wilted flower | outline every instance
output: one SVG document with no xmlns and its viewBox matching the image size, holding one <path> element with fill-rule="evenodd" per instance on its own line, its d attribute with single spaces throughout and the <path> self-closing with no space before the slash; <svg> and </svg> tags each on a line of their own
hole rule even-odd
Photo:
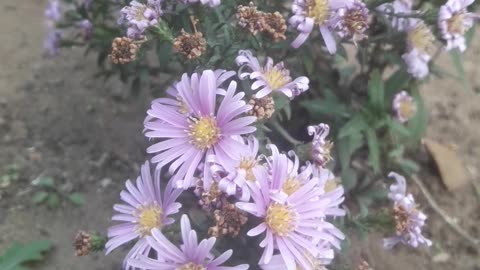
<svg viewBox="0 0 480 270">
<path fill-rule="evenodd" d="M 264 31 L 265 24 L 264 19 L 264 13 L 260 11 L 259 12 L 253 2 L 249 2 L 249 6 L 243 6 L 241 5 L 237 7 L 236 17 L 238 21 L 239 26 L 243 28 L 247 29 L 253 34 Z"/>
<path fill-rule="evenodd" d="M 396 225 L 396 236 L 384 239 L 384 248 L 389 249 L 393 248 L 396 244 L 400 243 L 411 246 L 415 248 L 422 244 L 429 246 L 433 243 L 421 234 L 421 230 L 424 225 L 427 218 L 425 214 L 418 210 L 413 197 L 412 194 L 406 194 L 406 182 L 404 177 L 394 172 L 390 172 L 389 177 L 394 177 L 397 183 L 390 186 L 390 191 L 387 196 L 394 202 L 393 211 L 394 218 Z"/>
<path fill-rule="evenodd" d="M 275 111 L 275 105 L 274 100 L 271 96 L 266 96 L 262 98 L 256 98 L 254 97 L 249 100 L 248 104 L 252 106 L 251 110 L 247 112 L 248 115 L 252 115 L 257 117 L 257 120 L 269 119 L 272 116 Z"/>
<path fill-rule="evenodd" d="M 273 12 L 275 13 L 265 13 L 264 18 L 265 25 L 264 26 L 264 30 L 262 30 L 266 33 L 275 41 L 285 40 L 286 38 L 285 34 L 287 29 L 286 21 L 285 20 L 283 16 L 278 12 Z"/>
<path fill-rule="evenodd" d="M 90 241 L 90 234 L 84 231 L 79 231 L 76 236 L 74 240 L 75 255 L 78 256 L 85 256 L 89 254 L 91 246 Z"/>
<path fill-rule="evenodd" d="M 215 226 L 209 228 L 208 232 L 210 236 L 219 237 L 226 236 L 237 237 L 241 229 L 245 223 L 249 220 L 244 212 L 240 210 L 233 204 L 226 202 L 221 208 L 214 211 Z"/>
<path fill-rule="evenodd" d="M 118 37 L 113 40 L 112 45 L 112 50 L 109 56 L 114 64 L 124 64 L 135 61 L 137 52 L 140 47 L 140 43 L 138 43 L 131 39 L 126 37 Z"/>
<path fill-rule="evenodd" d="M 255 98 L 261 98 L 266 96 L 273 92 L 280 91 L 288 97 L 292 99 L 309 89 L 309 79 L 304 76 L 299 77 L 294 80 L 290 77 L 290 71 L 284 67 L 283 61 L 274 65 L 273 59 L 268 56 L 265 66 L 261 67 L 257 58 L 253 56 L 252 52 L 247 50 L 240 50 L 236 60 L 237 65 L 240 66 L 238 73 L 241 80 L 248 78 L 255 80 L 251 86 L 254 91 L 259 90 L 255 95 Z M 245 69 L 251 70 L 244 72 Z"/>
<path fill-rule="evenodd" d="M 307 169 L 300 174 L 291 170 L 299 167 L 284 154 L 279 154 L 277 148 L 273 145 L 268 145 L 272 151 L 272 156 L 267 158 L 269 166 L 255 168 L 253 172 L 257 181 L 249 184 L 251 191 L 253 202 L 240 202 L 235 205 L 241 209 L 262 219 L 261 223 L 246 234 L 250 236 L 256 236 L 265 232 L 264 240 L 259 244 L 264 250 L 259 262 L 260 265 L 268 265 L 272 261 L 274 250 L 278 250 L 285 263 L 285 269 L 294 270 L 298 267 L 309 270 L 314 268 L 316 259 L 325 257 L 322 249 L 318 248 L 319 244 L 331 245 L 340 248 L 340 239 L 345 237 L 335 226 L 325 221 L 326 216 L 341 216 L 345 214 L 345 210 L 338 208 L 344 199 L 344 192 L 342 187 L 338 187 L 333 191 L 327 192 L 319 186 L 318 179 L 311 176 L 311 170 Z"/>
<path fill-rule="evenodd" d="M 75 26 L 81 29 L 83 33 L 83 37 L 84 41 L 86 41 L 90 40 L 92 36 L 93 26 L 91 22 L 87 19 L 85 19 L 76 23 Z"/>
<path fill-rule="evenodd" d="M 121 9 L 121 16 L 118 21 L 118 24 L 124 24 L 128 26 L 127 33 L 127 37 L 134 39 L 140 39 L 145 36 L 143 34 L 148 27 L 154 26 L 158 24 L 158 20 L 162 14 L 161 6 L 159 1 L 149 0 L 147 4 L 144 4 L 134 0 L 130 2 L 129 6 L 126 6 Z"/>
<path fill-rule="evenodd" d="M 465 39 L 464 35 L 473 25 L 475 18 L 480 18 L 479 16 L 467 11 L 467 7 L 472 4 L 475 0 L 448 0 L 445 5 L 441 6 L 439 11 L 438 26 L 443 39 L 447 42 L 446 49 L 449 50 L 456 48 L 463 52 L 466 48 Z"/>
<path fill-rule="evenodd" d="M 397 15 L 408 15 L 413 13 L 412 8 L 413 4 L 413 0 L 396 0 L 391 3 L 386 3 L 381 5 L 377 7 L 377 10 L 383 12 L 390 21 L 393 28 L 399 31 L 404 31 L 410 28 L 412 22 L 412 18 L 407 18 L 400 16 L 394 16 Z"/>
<path fill-rule="evenodd" d="M 211 210 L 220 209 L 227 200 L 227 194 L 219 189 L 217 182 L 212 182 L 208 191 L 204 189 L 204 185 L 202 180 L 198 179 L 196 182 L 196 186 L 194 190 L 194 194 L 199 198 L 199 204 L 203 209 L 207 210 Z"/>
<path fill-rule="evenodd" d="M 120 214 L 113 215 L 112 220 L 121 221 L 121 224 L 111 226 L 108 230 L 108 241 L 105 246 L 107 255 L 116 248 L 133 240 L 137 241 L 124 260 L 124 268 L 131 269 L 127 259 L 134 258 L 139 254 L 148 255 L 152 249 L 146 240 L 146 236 L 151 235 L 151 229 L 161 229 L 165 226 L 171 224 L 175 221 L 169 216 L 178 212 L 182 204 L 175 202 L 182 190 L 176 190 L 172 188 L 171 182 L 168 183 L 162 197 L 160 187 L 160 170 L 155 170 L 152 178 L 149 162 L 147 160 L 141 168 L 141 175 L 138 177 L 135 185 L 128 179 L 126 183 L 126 189 L 120 193 L 120 197 L 124 202 L 124 204 L 117 204 L 112 208 Z"/>
<path fill-rule="evenodd" d="M 369 17 L 369 11 L 365 4 L 361 1 L 355 0 L 350 4 L 344 7 L 337 9 L 334 16 L 336 21 L 334 28 L 337 34 L 342 38 L 350 38 L 356 45 L 356 41 L 361 40 L 366 37 L 364 33 L 369 27 L 368 23 Z"/>
<path fill-rule="evenodd" d="M 336 41 L 330 29 L 334 26 L 333 13 L 339 8 L 346 7 L 352 0 L 294 0 L 292 6 L 292 10 L 294 14 L 289 20 L 289 24 L 294 28 L 300 32 L 296 39 L 291 43 L 292 47 L 297 48 L 301 46 L 307 39 L 313 30 L 314 26 L 318 26 L 322 37 L 329 52 L 333 55 L 336 51 Z"/>
<path fill-rule="evenodd" d="M 169 172 L 175 174 L 176 186 L 186 189 L 194 185 L 193 176 L 199 165 L 207 156 L 215 154 L 222 159 L 228 159 L 230 153 L 235 151 L 241 143 L 231 137 L 234 136 L 248 134 L 253 132 L 257 129 L 250 125 L 257 119 L 252 116 L 240 116 L 252 108 L 241 99 L 245 96 L 243 92 L 235 94 L 237 82 L 231 81 L 226 91 L 219 88 L 219 81 L 223 82 L 225 79 L 223 75 L 229 72 L 223 72 L 217 73 L 211 70 L 206 70 L 201 74 L 195 73 L 190 76 L 183 74 L 181 81 L 175 84 L 176 99 L 166 98 L 154 100 L 144 123 L 146 132 L 145 136 L 152 139 L 162 139 L 161 143 L 157 142 L 147 148 L 147 152 L 155 154 L 152 160 L 160 168 L 170 163 Z M 210 190 L 211 180 L 206 162 L 203 177 L 205 190 Z M 217 108 L 217 97 L 222 97 L 222 100 Z"/>
<path fill-rule="evenodd" d="M 312 136 L 313 134 L 311 156 L 313 163 L 315 169 L 324 168 L 328 162 L 332 160 L 331 154 L 330 153 L 333 146 L 333 143 L 325 139 L 329 133 L 329 126 L 326 124 L 321 123 L 321 124 L 314 126 L 308 126 L 307 130 L 309 135 Z"/>
<path fill-rule="evenodd" d="M 49 27 L 46 34 L 44 42 L 44 48 L 46 52 L 49 56 L 54 56 L 58 55 L 61 43 L 62 31 L 57 29 L 53 27 Z"/>
<path fill-rule="evenodd" d="M 417 110 L 416 104 L 414 98 L 411 96 L 405 91 L 402 91 L 396 95 L 395 96 L 393 102 L 393 108 L 395 112 L 397 118 L 401 123 L 405 123 L 407 121 L 415 115 Z"/>
<path fill-rule="evenodd" d="M 416 78 L 421 79 L 427 76 L 429 72 L 428 63 L 431 58 L 431 53 L 434 44 L 435 38 L 432 32 L 424 22 L 420 20 L 412 20 L 412 26 L 408 28 L 407 37 L 407 49 L 408 51 L 404 54 L 402 56 L 407 66 L 407 71 L 411 74 Z"/>
<path fill-rule="evenodd" d="M 225 154 L 230 155 L 231 159 L 228 159 L 219 155 L 212 155 L 207 157 L 207 162 L 211 163 L 211 168 L 213 179 L 217 181 L 220 189 L 228 195 L 237 195 L 240 200 L 247 201 L 250 199 L 250 191 L 247 183 L 248 181 L 255 182 L 255 177 L 252 170 L 261 165 L 258 155 L 259 144 L 257 139 L 253 136 L 249 136 L 245 143 L 243 138 L 236 138 L 240 143 L 234 151 Z"/>
<path fill-rule="evenodd" d="M 144 255 L 129 261 L 134 266 L 142 269 L 151 270 L 163 269 L 166 270 L 245 270 L 249 268 L 247 264 L 230 267 L 224 266 L 219 266 L 230 258 L 233 252 L 229 250 L 225 252 L 216 258 L 213 257 L 211 251 L 216 241 L 215 237 L 205 239 L 198 243 L 196 231 L 191 228 L 190 222 L 187 216 L 183 215 L 181 219 L 181 234 L 183 244 L 178 248 L 165 237 L 159 229 L 153 229 L 152 236 L 147 237 L 148 242 L 158 254 L 157 258 L 153 259 Z"/>
<path fill-rule="evenodd" d="M 204 51 L 205 53 L 206 47 L 206 41 L 203 37 L 203 33 L 195 31 L 196 33 L 192 34 L 185 32 L 182 28 L 181 34 L 174 39 L 173 43 L 175 51 L 183 55 L 188 59 L 195 59 L 201 56 Z"/>
</svg>

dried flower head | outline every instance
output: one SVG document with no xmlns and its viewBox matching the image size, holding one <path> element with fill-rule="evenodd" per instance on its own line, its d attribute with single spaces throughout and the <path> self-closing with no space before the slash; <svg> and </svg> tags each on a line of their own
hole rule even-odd
<svg viewBox="0 0 480 270">
<path fill-rule="evenodd" d="M 254 97 L 249 100 L 248 104 L 252 106 L 251 110 L 247 112 L 248 115 L 252 115 L 257 117 L 257 120 L 268 119 L 272 116 L 275 111 L 275 106 L 274 99 L 270 96 L 266 96 L 262 98 L 256 98 Z"/>
<path fill-rule="evenodd" d="M 90 239 L 90 234 L 84 231 L 78 231 L 78 232 L 74 240 L 75 255 L 78 256 L 85 256 L 89 254 L 91 248 Z"/>
<path fill-rule="evenodd" d="M 208 230 L 209 235 L 216 237 L 226 236 L 237 237 L 242 227 L 247 221 L 248 219 L 245 213 L 239 209 L 233 204 L 226 202 L 221 208 L 214 211 L 215 225 Z"/>
<path fill-rule="evenodd" d="M 359 264 L 357 265 L 356 270 L 373 270 L 365 260 L 364 260 Z"/>
<path fill-rule="evenodd" d="M 208 210 L 217 209 L 221 209 L 222 205 L 226 202 L 226 194 L 220 190 L 218 184 L 214 181 L 212 182 L 209 190 L 207 192 L 204 188 L 204 184 L 203 181 L 199 179 L 196 183 L 196 186 L 194 191 L 195 195 L 199 198 L 199 203 L 204 209 Z"/>
<path fill-rule="evenodd" d="M 264 18 L 264 32 L 265 32 L 275 41 L 285 40 L 286 38 L 285 33 L 287 29 L 286 21 L 284 18 L 279 12 L 274 12 L 276 13 L 265 13 Z"/>
<path fill-rule="evenodd" d="M 312 136 L 313 134 L 312 145 L 312 149 L 311 156 L 313 163 L 315 167 L 324 168 L 327 163 L 332 160 L 331 154 L 331 150 L 334 144 L 326 139 L 329 133 L 329 125 L 322 123 L 315 126 L 308 126 L 307 130 L 309 135 Z"/>
<path fill-rule="evenodd" d="M 342 38 L 350 38 L 355 43 L 360 40 L 367 36 L 363 33 L 369 28 L 368 20 L 369 18 L 368 13 L 368 9 L 364 3 L 357 0 L 348 5 L 338 9 L 335 14 L 338 19 L 338 21 L 335 27 L 337 34 Z"/>
<path fill-rule="evenodd" d="M 238 23 L 241 27 L 246 29 L 253 34 L 264 31 L 265 24 L 264 19 L 264 13 L 260 11 L 259 12 L 253 2 L 249 2 L 249 6 L 243 6 L 241 5 L 237 7 L 236 19 L 237 17 Z"/>
<path fill-rule="evenodd" d="M 109 56 L 114 64 L 124 64 L 135 61 L 137 52 L 140 47 L 139 43 L 138 43 L 131 39 L 126 37 L 118 37 L 113 40 L 112 45 L 112 50 Z"/>
<path fill-rule="evenodd" d="M 206 41 L 203 37 L 203 33 L 195 31 L 196 32 L 192 34 L 185 32 L 182 28 L 181 34 L 175 38 L 173 43 L 176 52 L 182 54 L 188 59 L 195 59 L 199 58 L 206 49 Z"/>
</svg>

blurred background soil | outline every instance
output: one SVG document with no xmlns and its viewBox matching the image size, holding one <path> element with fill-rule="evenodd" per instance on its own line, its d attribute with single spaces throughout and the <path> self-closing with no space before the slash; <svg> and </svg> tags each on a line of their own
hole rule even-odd
<svg viewBox="0 0 480 270">
<path fill-rule="evenodd" d="M 18 0 L 0 2 L 0 33 L 2 38 L 0 52 L 0 176 L 13 164 L 18 164 L 19 179 L 0 189 L 0 252 L 13 241 L 25 242 L 41 239 L 50 239 L 56 245 L 45 261 L 34 268 L 40 270 L 121 269 L 121 261 L 125 251 L 119 250 L 105 258 L 102 254 L 81 258 L 74 257 L 72 239 L 78 229 L 106 231 L 112 214 L 112 205 L 118 201 L 119 193 L 127 177 L 134 178 L 145 158 L 144 151 L 146 141 L 142 135 L 142 122 L 152 96 L 149 91 L 140 91 L 138 96 L 130 97 L 130 88 L 117 81 L 94 78 L 96 65 L 94 57 L 85 57 L 81 49 L 64 49 L 59 57 L 52 59 L 42 57 L 44 25 L 43 11 L 47 1 Z M 466 168 L 467 176 L 470 181 L 480 182 L 480 70 L 478 66 L 480 59 L 480 45 L 474 41 L 475 47 L 469 49 L 465 56 L 465 67 L 471 86 L 468 90 L 459 82 L 449 78 L 431 80 L 422 89 L 430 116 L 427 138 L 433 139 L 443 144 L 455 146 Z M 376 270 L 432 269 L 439 270 L 480 270 L 480 254 L 447 226 L 440 217 L 433 212 L 412 183 L 410 191 L 417 196 L 422 208 L 429 214 L 427 233 L 436 244 L 430 249 L 411 250 L 403 247 L 387 252 L 381 249 L 381 235 L 371 234 L 368 239 L 355 240 L 355 247 L 348 251 L 354 264 L 361 256 Z M 480 237 L 480 197 L 471 184 L 452 192 L 444 188 L 434 166 L 426 160 L 421 175 L 422 179 L 440 205 L 474 236 Z M 51 176 L 66 189 L 82 193 L 87 200 L 84 206 L 76 207 L 64 201 L 56 209 L 32 205 L 31 201 L 34 191 L 31 181 L 41 176 Z M 447 56 L 438 59 L 446 69 L 453 69 Z M 480 32 L 474 38 L 479 40 Z"/>
</svg>

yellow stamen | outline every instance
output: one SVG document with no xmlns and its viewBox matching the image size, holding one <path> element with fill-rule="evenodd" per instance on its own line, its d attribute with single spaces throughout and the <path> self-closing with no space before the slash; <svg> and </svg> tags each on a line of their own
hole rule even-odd
<svg viewBox="0 0 480 270">
<path fill-rule="evenodd" d="M 161 228 L 162 224 L 162 209 L 156 204 L 154 204 L 149 206 L 145 206 L 139 209 L 138 210 L 138 220 L 137 231 L 144 235 L 150 235 L 152 229 L 157 228 Z"/>
<path fill-rule="evenodd" d="M 302 186 L 299 180 L 295 177 L 289 177 L 284 183 L 282 187 L 282 191 L 286 193 L 286 194 L 290 196 L 291 195 L 294 193 Z"/>
<path fill-rule="evenodd" d="M 186 264 L 176 268 L 175 270 L 205 270 L 206 268 L 202 265 L 198 265 L 192 262 Z"/>
<path fill-rule="evenodd" d="M 321 25 L 328 19 L 330 15 L 330 11 L 329 4 L 328 0 L 308 0 L 306 1 L 307 5 L 307 16 L 314 19 L 315 23 L 319 25 Z"/>
<path fill-rule="evenodd" d="M 253 158 L 242 158 L 242 159 L 238 167 L 241 169 L 245 170 L 246 174 L 246 180 L 250 181 L 254 181 L 256 180 L 254 175 L 253 173 L 253 169 L 257 164 L 257 160 L 256 160 Z"/>
<path fill-rule="evenodd" d="M 461 35 L 465 34 L 466 30 L 467 30 L 464 25 L 465 14 L 463 13 L 456 13 L 458 14 L 454 14 L 451 18 L 447 20 L 447 24 L 448 32 L 453 33 L 459 34 Z"/>
<path fill-rule="evenodd" d="M 424 53 L 428 53 L 435 47 L 433 47 L 435 39 L 434 35 L 432 33 L 428 27 L 428 26 L 423 23 L 419 23 L 409 34 L 409 39 L 412 44 L 413 47 L 420 51 Z"/>
<path fill-rule="evenodd" d="M 217 125 L 215 117 L 209 116 L 204 117 L 200 117 L 199 119 L 193 117 L 189 118 L 190 122 L 189 129 L 190 143 L 199 149 L 204 150 L 208 149 L 215 144 L 218 140 L 220 135 L 220 131 Z"/>
<path fill-rule="evenodd" d="M 415 115 L 416 111 L 416 107 L 414 103 L 412 101 L 408 100 L 404 100 L 400 102 L 399 107 L 399 114 L 403 119 L 407 119 L 407 120 L 411 118 Z"/>
<path fill-rule="evenodd" d="M 273 202 L 269 207 L 265 219 L 266 224 L 275 235 L 284 236 L 291 232 L 295 229 L 294 224 L 298 217 L 298 213 L 286 205 L 278 204 Z"/>
<path fill-rule="evenodd" d="M 286 75 L 282 74 L 282 70 L 275 67 L 273 67 L 269 72 L 265 72 L 263 73 L 268 84 L 272 90 L 277 90 L 284 85 L 290 82 L 291 80 L 289 76 L 284 76 Z"/>
</svg>

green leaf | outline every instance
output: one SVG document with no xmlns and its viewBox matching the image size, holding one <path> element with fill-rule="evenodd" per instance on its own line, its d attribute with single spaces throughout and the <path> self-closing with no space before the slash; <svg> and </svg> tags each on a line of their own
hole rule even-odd
<svg viewBox="0 0 480 270">
<path fill-rule="evenodd" d="M 369 152 L 369 162 L 373 169 L 374 173 L 379 173 L 380 171 L 380 149 L 377 136 L 376 135 L 374 130 L 370 129 L 366 129 L 365 133 L 367 141 Z"/>
<path fill-rule="evenodd" d="M 357 114 L 344 125 L 340 128 L 338 136 L 338 138 L 342 138 L 356 133 L 359 133 L 366 129 L 368 126 L 362 115 L 358 114 Z"/>
<path fill-rule="evenodd" d="M 84 205 L 86 201 L 83 195 L 79 193 L 73 193 L 68 196 L 69 200 L 74 204 L 78 206 Z"/>
<path fill-rule="evenodd" d="M 340 162 L 342 169 L 344 168 L 348 168 L 349 167 L 352 154 L 363 145 L 363 138 L 362 133 L 356 133 L 358 134 L 353 134 L 350 136 L 339 139 L 337 144 L 336 145 L 335 149 L 337 149 L 338 153 L 338 159 Z"/>
<path fill-rule="evenodd" d="M 350 168 L 344 168 L 346 169 L 342 169 L 341 174 L 342 185 L 344 188 L 346 192 L 347 192 L 354 189 L 356 186 L 358 182 L 357 176 L 354 170 Z"/>
<path fill-rule="evenodd" d="M 417 112 L 407 123 L 407 127 L 411 135 L 410 139 L 413 141 L 419 141 L 423 137 L 426 132 L 428 121 L 428 117 L 424 103 L 422 98 L 419 93 L 417 89 L 413 89 L 412 95 L 415 99 L 417 108 Z"/>
<path fill-rule="evenodd" d="M 336 118 L 341 117 L 349 117 L 351 112 L 350 112 L 349 108 L 340 102 L 333 92 L 329 90 L 325 90 L 325 94 L 324 98 L 320 99 L 307 100 L 302 102 L 301 104 L 309 113 L 314 120 L 319 119 L 323 116 L 327 116 Z"/>
<path fill-rule="evenodd" d="M 58 206 L 59 202 L 59 196 L 55 193 L 51 193 L 48 197 L 47 203 L 49 207 L 54 208 Z"/>
<path fill-rule="evenodd" d="M 48 195 L 48 192 L 44 191 L 38 191 L 40 192 L 36 192 L 32 199 L 32 202 L 35 204 L 39 204 L 43 202 L 47 199 Z"/>
<path fill-rule="evenodd" d="M 407 137 L 408 137 L 411 135 L 409 130 L 401 123 L 395 119 L 391 117 L 389 117 L 388 120 L 388 126 L 392 129 L 392 133 L 401 135 Z"/>
<path fill-rule="evenodd" d="M 375 108 L 382 109 L 384 108 L 384 102 L 385 96 L 384 85 L 379 70 L 375 69 L 372 73 L 370 79 L 368 83 L 368 93 L 370 104 L 372 104 Z"/>
<path fill-rule="evenodd" d="M 395 94 L 399 92 L 400 90 L 406 86 L 409 81 L 411 77 L 405 69 L 401 68 L 398 69 L 398 70 L 389 77 L 385 83 L 385 89 L 386 95 L 388 100 L 391 100 Z"/>
<path fill-rule="evenodd" d="M 469 83 L 467 79 L 466 78 L 465 70 L 463 65 L 463 61 L 461 52 L 457 49 L 449 50 L 449 54 L 456 72 L 459 80 L 461 81 L 465 88 L 469 89 Z"/>
<path fill-rule="evenodd" d="M 11 245 L 7 249 L 4 254 L 0 255 L 0 270 L 28 270 L 32 269 L 21 265 L 27 262 L 38 261 L 43 259 L 42 253 L 47 251 L 51 249 L 52 245 L 50 241 L 42 240 L 44 241 L 39 241 L 33 242 L 26 244 L 21 244 L 15 243 Z"/>
<path fill-rule="evenodd" d="M 53 179 L 54 178 L 48 177 L 40 177 L 32 181 L 32 185 L 37 186 L 53 188 L 55 187 L 55 183 Z"/>
</svg>

